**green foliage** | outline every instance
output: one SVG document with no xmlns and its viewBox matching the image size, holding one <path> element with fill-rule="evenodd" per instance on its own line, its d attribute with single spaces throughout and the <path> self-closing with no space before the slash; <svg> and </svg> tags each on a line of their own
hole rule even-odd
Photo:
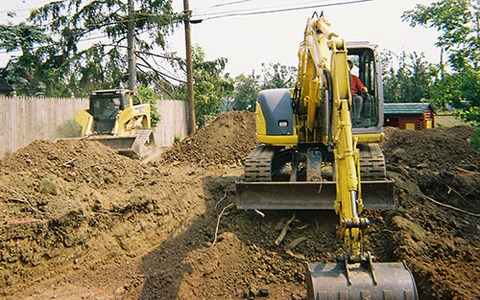
<svg viewBox="0 0 480 300">
<path fill-rule="evenodd" d="M 480 72 L 474 70 L 470 68 L 467 68 L 451 74 L 445 74 L 444 77 L 436 82 L 433 88 L 432 97 L 433 102 L 442 105 L 449 105 L 457 109 L 456 116 L 467 123 L 472 122 L 480 125 Z"/>
<path fill-rule="evenodd" d="M 181 136 L 177 135 L 174 135 L 174 139 L 173 143 L 175 144 L 179 144 L 180 143 L 182 139 Z"/>
<path fill-rule="evenodd" d="M 192 54 L 195 97 L 195 115 L 197 126 L 202 127 L 212 120 L 221 113 L 225 111 L 227 99 L 229 99 L 233 89 L 233 81 L 228 74 L 222 75 L 224 71 L 227 60 L 226 58 L 220 58 L 209 61 L 205 60 L 205 54 L 201 47 L 197 45 L 193 49 Z M 186 84 L 184 83 L 171 95 L 178 99 L 187 99 Z M 177 61 L 184 70 L 185 68 L 185 61 Z"/>
<path fill-rule="evenodd" d="M 124 0 L 97 1 L 75 0 L 64 0 L 62 1 L 53 1 L 31 12 L 30 16 L 25 22 L 18 25 L 0 25 L 0 47 L 8 52 L 21 50 L 22 54 L 18 59 L 11 61 L 4 73 L 19 95 L 70 96 L 74 94 L 78 96 L 85 96 L 95 89 L 99 89 L 125 86 L 127 82 L 126 36 L 127 34 L 128 8 Z M 135 13 L 131 17 L 137 32 L 148 31 L 149 35 L 136 35 L 138 54 L 146 55 L 156 45 L 165 47 L 165 35 L 171 33 L 175 24 L 181 20 L 182 16 L 174 13 L 170 0 L 135 0 Z M 98 42 L 82 47 L 84 41 L 91 40 L 93 36 L 102 38 Z"/>
<path fill-rule="evenodd" d="M 480 127 L 476 127 L 474 136 L 471 137 L 470 140 L 471 143 L 475 150 L 480 150 Z"/>
<path fill-rule="evenodd" d="M 52 56 L 50 56 L 52 50 L 48 47 L 36 47 L 39 45 L 51 43 L 51 39 L 44 31 L 41 27 L 22 23 L 15 25 L 0 25 L 0 48 L 4 49 L 8 52 L 13 51 L 21 51 L 22 55 L 9 62 L 7 66 L 1 73 L 13 87 L 18 94 L 30 96 L 41 96 L 48 94 L 52 91 L 57 91 L 63 88 L 56 78 L 62 75 L 62 70 L 58 69 L 58 64 Z"/>
<path fill-rule="evenodd" d="M 384 92 L 384 97 L 386 102 L 408 103 L 409 102 L 419 102 L 423 99 L 430 99 L 431 85 L 436 74 L 436 70 L 434 66 L 425 61 L 423 54 L 419 55 L 415 52 L 409 55 L 403 52 L 399 60 L 399 67 L 396 69 L 390 65 L 388 71 L 385 73 L 383 82 Z M 392 55 L 391 53 L 386 55 Z"/>
<path fill-rule="evenodd" d="M 138 94 L 143 103 L 149 103 L 151 108 L 151 124 L 153 128 L 157 127 L 160 122 L 161 118 L 157 108 L 157 100 L 160 99 L 160 95 L 151 89 L 146 87 L 141 87 L 136 90 Z"/>
<path fill-rule="evenodd" d="M 233 109 L 238 110 L 244 110 L 255 111 L 255 104 L 259 90 L 279 88 L 290 88 L 294 87 L 296 80 L 297 72 L 295 67 L 282 65 L 279 63 L 266 65 L 262 63 L 262 71 L 260 75 L 256 75 L 253 71 L 251 75 L 245 76 L 243 73 L 235 78 L 235 89 L 233 93 Z"/>
<path fill-rule="evenodd" d="M 408 21 L 412 27 L 419 26 L 434 28 L 440 33 L 436 45 L 445 50 L 448 54 L 450 66 L 457 71 L 462 69 L 470 65 L 476 69 L 480 53 L 479 28 L 478 18 L 479 12 L 479 5 L 478 1 L 461 0 L 438 0 L 429 5 L 417 4 L 415 9 L 409 10 L 404 13 L 402 17 L 404 21 Z"/>
<path fill-rule="evenodd" d="M 458 0 L 439 0 L 427 6 L 419 4 L 414 9 L 406 11 L 402 17 L 404 21 L 409 21 L 411 26 L 422 26 L 436 29 L 439 33 L 436 45 L 442 48 L 446 53 L 452 73 L 448 74 L 443 66 L 440 66 L 440 77 L 434 84 L 431 92 L 433 101 L 437 106 L 442 107 L 448 104 L 458 109 L 457 116 L 468 122 L 473 121 L 479 122 L 480 116 L 480 71 L 478 67 L 480 56 L 480 44 L 479 7 L 478 1 Z"/>
<path fill-rule="evenodd" d="M 227 58 L 221 58 L 210 61 L 205 61 L 205 54 L 199 46 L 195 46 L 193 53 L 193 62 L 195 86 L 195 109 L 197 124 L 200 127 L 204 126 L 213 118 L 217 116 L 222 112 L 225 111 L 225 101 L 229 96 L 233 89 L 233 80 L 227 75 L 223 76 L 221 75 L 225 68 L 227 62 Z"/>
<path fill-rule="evenodd" d="M 267 66 L 264 64 L 262 64 L 262 79 L 263 77 L 262 89 L 287 88 L 293 88 L 296 82 L 297 72 L 295 67 L 282 65 L 279 63 L 274 64 L 270 64 Z"/>
<path fill-rule="evenodd" d="M 255 105 L 256 101 L 260 88 L 259 78 L 253 74 L 246 76 L 243 73 L 235 78 L 235 88 L 233 92 L 233 109 L 238 111 L 242 110 L 255 111 Z"/>
</svg>

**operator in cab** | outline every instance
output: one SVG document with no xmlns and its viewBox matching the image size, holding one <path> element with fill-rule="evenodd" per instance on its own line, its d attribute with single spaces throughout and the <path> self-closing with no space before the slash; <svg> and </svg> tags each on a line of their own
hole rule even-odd
<svg viewBox="0 0 480 300">
<path fill-rule="evenodd" d="M 108 103 L 108 105 L 105 109 L 102 114 L 102 120 L 113 120 L 115 119 L 118 112 L 118 110 L 115 106 L 114 100 L 112 99 L 110 99 Z"/>
<path fill-rule="evenodd" d="M 351 73 L 353 66 L 353 62 L 350 60 L 348 60 L 349 70 L 350 68 L 351 86 L 351 92 L 353 104 L 353 109 L 352 120 L 354 124 L 360 123 L 361 119 L 361 115 L 363 104 L 363 97 L 359 94 L 367 94 L 368 90 L 361 81 L 358 77 Z"/>
</svg>

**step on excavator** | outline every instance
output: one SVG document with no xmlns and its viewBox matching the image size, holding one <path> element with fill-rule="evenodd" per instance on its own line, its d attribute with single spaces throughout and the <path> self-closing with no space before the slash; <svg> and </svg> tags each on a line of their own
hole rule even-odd
<svg viewBox="0 0 480 300">
<path fill-rule="evenodd" d="M 132 91 L 125 89 L 112 89 L 108 90 L 96 90 L 91 93 L 89 99 L 89 109 L 78 111 L 75 118 L 76 122 L 82 127 L 82 137 L 90 141 L 97 141 L 109 147 L 114 149 L 119 153 L 135 159 L 143 159 L 149 155 L 153 146 L 155 145 L 153 132 L 151 128 L 150 105 L 141 103 L 140 99 L 136 97 Z"/>
<path fill-rule="evenodd" d="M 293 89 L 273 89 L 260 91 L 256 104 L 256 119 L 257 137 L 261 144 L 254 149 L 246 159 L 244 179 L 236 183 L 237 209 L 280 210 L 334 210 L 339 217 L 339 230 L 344 252 L 335 263 L 306 264 L 307 299 L 419 299 L 413 276 L 404 262 L 376 263 L 372 254 L 365 249 L 365 237 L 370 221 L 360 215 L 364 209 L 394 209 L 393 190 L 394 182 L 386 177 L 385 160 L 379 144 L 383 139 L 383 96 L 380 61 L 375 45 L 364 42 L 348 43 L 332 30 L 329 22 L 321 15 L 315 13 L 307 22 L 303 40 L 298 51 L 299 58 L 297 82 Z M 364 86 L 358 91 L 354 89 L 354 73 Z"/>
</svg>

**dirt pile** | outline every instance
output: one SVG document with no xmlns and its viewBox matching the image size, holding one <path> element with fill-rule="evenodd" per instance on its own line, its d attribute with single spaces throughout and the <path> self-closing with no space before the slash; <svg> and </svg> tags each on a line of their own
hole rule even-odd
<svg viewBox="0 0 480 300">
<path fill-rule="evenodd" d="M 415 132 L 386 128 L 387 140 L 384 144 L 389 176 L 395 179 L 399 207 L 389 220 L 395 232 L 392 236 L 396 245 L 395 256 L 406 260 L 413 272 L 422 297 L 428 299 L 474 299 L 480 297 L 480 271 L 478 267 L 480 244 L 478 220 L 480 216 L 479 198 L 480 186 L 480 152 L 474 151 L 468 141 L 473 133 L 473 128 L 465 126 L 450 128 L 439 128 Z"/>
<path fill-rule="evenodd" d="M 419 168 L 428 169 L 434 172 L 438 172 L 453 168 L 462 168 L 471 171 L 478 171 L 480 166 L 480 153 L 477 151 L 473 151 L 469 139 L 474 133 L 474 128 L 467 126 L 461 126 L 450 128 L 436 128 L 425 131 L 405 131 L 390 127 L 385 130 L 387 140 L 384 144 L 385 154 L 389 160 L 388 162 L 394 165 L 399 163 L 412 168 Z"/>
<path fill-rule="evenodd" d="M 264 217 L 253 211 L 236 211 L 234 185 L 243 173 L 241 162 L 256 144 L 253 113 L 233 112 L 222 115 L 209 125 L 166 152 L 159 162 L 144 164 L 118 155 L 100 144 L 80 141 L 37 142 L 0 161 L 0 285 L 4 298 L 49 299 L 305 299 L 305 262 L 334 262 L 343 245 L 336 234 L 337 216 L 332 212 L 267 211 Z M 395 179 L 398 208 L 392 211 L 370 211 L 365 214 L 373 221 L 367 237 L 367 246 L 380 261 L 391 262 L 405 260 L 414 274 L 422 299 L 475 299 L 480 296 L 478 263 L 480 256 L 478 188 L 480 184 L 480 166 L 479 153 L 472 150 L 466 141 L 471 132 L 467 127 L 410 132 L 391 129 L 386 130 L 388 141 L 383 144 L 388 164 L 389 176 Z M 287 220 L 291 221 L 287 235 L 279 246 L 274 243 Z"/>
<path fill-rule="evenodd" d="M 31 297 L 41 299 L 56 297 L 66 299 L 91 297 L 95 298 L 113 295 L 122 298 L 127 291 L 142 284 L 141 276 L 128 266 L 137 256 L 147 252 L 159 243 L 175 234 L 206 207 L 195 186 L 203 184 L 201 177 L 189 168 L 164 170 L 156 167 L 145 166 L 139 162 L 119 155 L 99 143 L 76 140 L 53 142 L 37 141 L 1 161 L 0 190 L 0 282 L 4 295 L 19 298 Z"/>
<path fill-rule="evenodd" d="M 167 150 L 162 156 L 163 160 L 167 165 L 173 162 L 188 162 L 195 165 L 200 166 L 235 165 L 241 165 L 243 158 L 247 156 L 257 143 L 255 132 L 255 114 L 243 111 L 241 112 L 230 112 L 221 115 L 210 124 L 185 139 L 171 149 Z"/>
</svg>

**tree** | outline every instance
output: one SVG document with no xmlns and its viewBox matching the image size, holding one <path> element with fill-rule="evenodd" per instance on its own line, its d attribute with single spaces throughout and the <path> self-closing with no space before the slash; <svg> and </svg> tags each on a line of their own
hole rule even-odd
<svg viewBox="0 0 480 300">
<path fill-rule="evenodd" d="M 253 71 L 251 75 L 246 76 L 242 74 L 236 77 L 235 79 L 233 95 L 234 102 L 233 103 L 233 109 L 238 110 L 242 110 L 255 111 L 255 105 L 258 94 L 260 90 L 259 76 L 258 78 Z"/>
<path fill-rule="evenodd" d="M 452 71 L 451 74 L 443 73 L 440 79 L 436 82 L 432 91 L 432 98 L 441 103 L 447 102 L 459 110 L 458 115 L 465 121 L 475 120 L 479 125 L 480 119 L 480 72 L 478 64 L 480 56 L 480 42 L 479 5 L 478 1 L 458 0 L 440 0 L 428 6 L 419 4 L 414 9 L 406 11 L 402 17 L 404 21 L 409 21 L 411 26 L 421 26 L 434 28 L 440 33 L 436 45 L 444 50 L 448 58 L 448 63 Z"/>
<path fill-rule="evenodd" d="M 160 99 L 160 95 L 158 94 L 154 91 L 153 90 L 143 86 L 140 86 L 137 91 L 142 103 L 147 103 L 152 105 L 150 105 L 151 113 L 150 112 L 151 120 L 151 126 L 153 127 L 157 127 L 161 119 L 161 117 L 157 109 L 157 100 Z"/>
<path fill-rule="evenodd" d="M 197 45 L 193 48 L 192 55 L 193 63 L 195 98 L 195 114 L 196 122 L 198 127 L 203 127 L 225 110 L 226 106 L 226 102 L 229 98 L 233 89 L 233 81 L 228 74 L 223 74 L 227 62 L 227 58 L 220 58 L 209 61 L 205 60 L 205 54 L 201 47 Z M 172 94 L 173 97 L 179 99 L 186 99 L 186 84 L 182 83 Z M 184 60 L 176 61 L 184 71 L 186 64 Z"/>
<path fill-rule="evenodd" d="M 22 55 L 9 62 L 7 66 L 2 72 L 2 76 L 6 78 L 13 86 L 17 93 L 25 95 L 44 95 L 54 91 L 61 90 L 63 86 L 55 79 L 62 74 L 58 68 L 51 48 L 39 47 L 37 45 L 47 44 L 51 42 L 51 38 L 38 26 L 28 25 L 24 23 L 15 25 L 11 24 L 5 25 L 0 25 L 0 48 L 4 49 L 8 52 L 17 51 L 21 51 Z"/>
<path fill-rule="evenodd" d="M 389 64 L 384 60 L 383 64 L 389 67 L 388 71 L 384 74 L 384 96 L 386 102 L 396 102 L 400 103 L 415 102 L 419 102 L 423 99 L 430 99 L 431 86 L 436 75 L 436 70 L 433 65 L 425 61 L 423 53 L 419 55 L 415 52 L 408 55 L 403 51 L 398 60 L 399 65 L 397 71 L 393 65 Z M 385 55 L 391 59 L 393 54 L 390 52 Z"/>
<path fill-rule="evenodd" d="M 124 86 L 127 80 L 126 48 L 127 22 L 133 20 L 136 30 L 136 40 L 140 55 L 147 55 L 156 46 L 165 47 L 165 36 L 172 31 L 176 23 L 182 20 L 181 16 L 172 12 L 171 0 L 135 0 L 137 10 L 129 17 L 127 4 L 120 0 L 97 1 L 67 0 L 60 0 L 51 2 L 32 12 L 26 22 L 17 26 L 11 25 L 3 27 L 0 38 L 4 37 L 9 29 L 22 28 L 36 29 L 38 37 L 44 36 L 48 39 L 26 39 L 25 45 L 1 42 L 0 46 L 8 51 L 22 50 L 23 54 L 21 58 L 13 62 L 7 71 L 10 82 L 22 78 L 27 81 L 31 80 L 24 75 L 43 72 L 44 83 L 47 95 L 60 93 L 65 96 L 72 94 L 85 95 L 93 88 L 115 87 Z M 18 31 L 15 35 L 20 41 L 29 36 L 29 31 Z M 101 40 L 87 46 L 85 42 L 97 39 Z M 27 53 L 23 50 L 29 48 L 35 49 Z M 36 54 L 32 57 L 28 57 L 29 53 Z"/>
<path fill-rule="evenodd" d="M 296 82 L 297 72 L 295 67 L 282 65 L 279 63 L 269 65 L 262 64 L 262 89 L 285 88 L 293 88 Z"/>
<path fill-rule="evenodd" d="M 449 57 L 448 61 L 453 69 L 458 71 L 468 67 L 472 67 L 477 70 L 480 51 L 479 5 L 478 1 L 464 0 L 439 0 L 428 6 L 418 3 L 414 9 L 406 11 L 402 16 L 402 20 L 410 22 L 411 27 L 420 26 L 434 28 L 440 33 L 436 45 L 446 51 Z"/>
<path fill-rule="evenodd" d="M 245 110 L 254 111 L 257 97 L 260 90 L 280 88 L 293 88 L 295 85 L 297 74 L 296 68 L 291 66 L 286 66 L 279 63 L 273 64 L 262 64 L 262 69 L 259 75 L 255 75 L 255 71 L 252 71 L 252 74 L 248 75 L 241 74 L 235 78 L 235 88 L 233 94 L 233 108 L 236 110 Z"/>
</svg>

